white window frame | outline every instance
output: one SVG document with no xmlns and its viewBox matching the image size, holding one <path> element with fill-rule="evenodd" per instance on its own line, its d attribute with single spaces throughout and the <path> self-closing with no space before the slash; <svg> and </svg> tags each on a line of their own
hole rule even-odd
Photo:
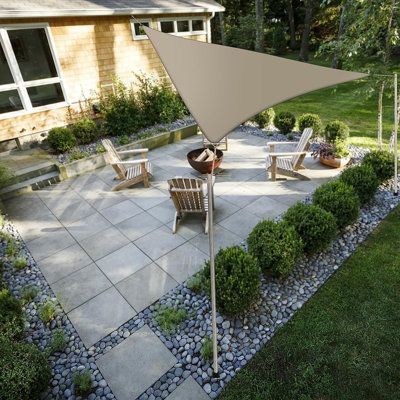
<svg viewBox="0 0 400 400">
<path fill-rule="evenodd" d="M 205 16 L 193 17 L 195 16 L 192 16 L 188 17 L 176 17 L 170 18 L 172 17 L 158 18 L 157 21 L 157 26 L 159 31 L 161 31 L 161 22 L 164 21 L 170 21 L 174 23 L 174 32 L 169 34 L 172 34 L 178 36 L 184 36 L 203 35 L 207 35 L 207 19 Z M 189 31 L 185 32 L 178 32 L 177 25 L 177 21 L 188 21 L 189 23 Z M 193 28 L 192 21 L 195 20 L 202 20 L 203 22 L 203 28 L 205 29 L 198 31 L 194 31 Z"/>
<path fill-rule="evenodd" d="M 148 23 L 150 28 L 152 27 L 152 20 L 150 19 L 132 19 L 131 22 L 131 27 L 132 35 L 134 40 L 144 40 L 148 39 L 147 35 L 136 35 L 135 28 L 135 23 Z"/>
<path fill-rule="evenodd" d="M 13 84 L 0 85 L 0 91 L 17 90 L 22 103 L 23 109 L 0 114 L 0 120 L 18 116 L 30 114 L 68 106 L 70 104 L 67 98 L 67 93 L 62 73 L 51 32 L 50 28 L 48 23 L 33 23 L 31 24 L 20 24 L 0 25 L 0 44 L 3 48 L 8 65 L 14 80 Z M 28 81 L 24 81 L 9 38 L 7 31 L 21 29 L 34 29 L 43 28 L 45 32 L 57 74 L 57 77 Z M 27 88 L 45 85 L 59 83 L 64 97 L 64 101 L 43 106 L 37 107 L 33 107 L 32 103 L 27 92 Z"/>
</svg>

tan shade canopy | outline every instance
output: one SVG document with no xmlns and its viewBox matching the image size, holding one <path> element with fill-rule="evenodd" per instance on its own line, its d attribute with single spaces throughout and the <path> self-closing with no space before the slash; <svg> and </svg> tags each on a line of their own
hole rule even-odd
<svg viewBox="0 0 400 400">
<path fill-rule="evenodd" d="M 205 136 L 212 142 L 218 142 L 236 127 L 259 112 L 278 103 L 311 91 L 364 77 L 366 74 L 350 72 L 313 65 L 255 52 L 191 40 L 164 33 L 147 27 L 143 27 L 157 52 L 176 88 Z"/>
</svg>

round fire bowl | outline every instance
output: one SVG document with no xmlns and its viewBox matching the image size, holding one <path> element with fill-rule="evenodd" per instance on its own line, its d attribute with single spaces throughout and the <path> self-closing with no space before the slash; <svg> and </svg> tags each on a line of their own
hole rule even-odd
<svg viewBox="0 0 400 400">
<path fill-rule="evenodd" d="M 198 156 L 204 151 L 204 147 L 199 149 L 196 149 L 191 151 L 187 154 L 187 158 L 189 163 L 192 167 L 192 168 L 196 170 L 202 174 L 207 174 L 212 172 L 213 161 L 195 161 Z M 223 156 L 223 152 L 217 148 L 216 153 L 217 158 L 214 163 L 214 169 L 218 168 L 222 162 Z M 211 147 L 210 150 L 214 151 Z"/>
</svg>

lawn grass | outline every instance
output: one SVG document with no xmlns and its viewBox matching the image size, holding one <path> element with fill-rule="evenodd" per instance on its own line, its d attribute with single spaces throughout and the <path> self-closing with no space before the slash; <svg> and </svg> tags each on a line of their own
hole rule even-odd
<svg viewBox="0 0 400 400">
<path fill-rule="evenodd" d="M 350 143 L 356 145 L 377 148 L 377 93 L 373 93 L 369 98 L 364 90 L 368 87 L 367 79 L 363 80 L 346 83 L 329 88 L 316 91 L 282 103 L 274 107 L 276 112 L 285 111 L 290 111 L 297 117 L 304 113 L 316 113 L 320 116 L 324 124 L 333 119 L 339 119 L 348 124 L 351 130 L 350 136 Z M 384 104 L 383 127 L 383 133 L 384 143 L 388 143 L 393 126 L 393 99 L 385 95 Z M 321 65 L 328 66 L 326 62 L 311 57 L 310 63 Z M 400 72 L 398 67 L 393 66 L 390 70 L 391 73 L 396 69 Z M 288 58 L 294 59 L 295 55 L 289 55 Z"/>
<path fill-rule="evenodd" d="M 357 400 L 400 399 L 400 289 L 400 207 L 397 207 L 342 267 L 292 319 L 275 336 L 228 385 L 219 400 Z"/>
</svg>

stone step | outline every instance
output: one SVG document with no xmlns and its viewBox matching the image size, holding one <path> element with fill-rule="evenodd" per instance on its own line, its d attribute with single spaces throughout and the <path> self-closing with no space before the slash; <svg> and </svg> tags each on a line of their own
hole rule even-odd
<svg viewBox="0 0 400 400">
<path fill-rule="evenodd" d="M 2 200 L 6 200 L 16 196 L 46 187 L 56 183 L 60 181 L 59 172 L 60 171 L 56 170 L 42 175 L 33 177 L 33 178 L 21 181 L 15 184 L 2 189 L 0 192 L 0 197 Z"/>
<path fill-rule="evenodd" d="M 15 172 L 15 174 L 18 183 L 29 180 L 33 178 L 45 175 L 58 170 L 57 166 L 52 162 L 48 161 L 44 161 L 44 162 L 25 168 L 20 169 Z"/>
</svg>

